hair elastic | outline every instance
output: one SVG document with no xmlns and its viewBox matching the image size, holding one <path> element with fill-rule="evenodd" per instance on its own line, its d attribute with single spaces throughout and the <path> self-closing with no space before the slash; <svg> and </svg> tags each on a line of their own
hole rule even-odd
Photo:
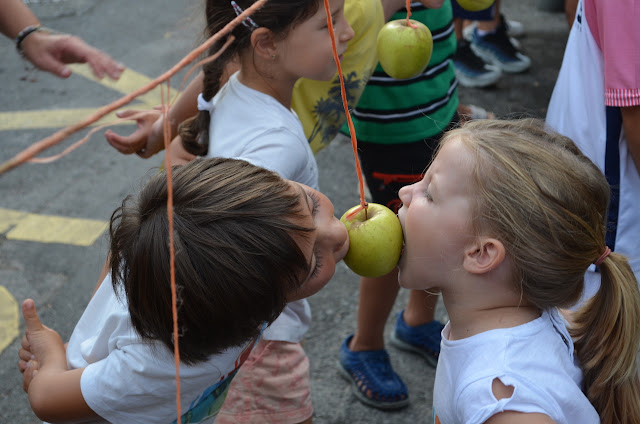
<svg viewBox="0 0 640 424">
<path fill-rule="evenodd" d="M 204 111 L 211 112 L 213 108 L 213 99 L 212 99 L 208 101 L 204 100 L 202 93 L 200 93 L 197 98 L 197 107 L 199 111 Z"/>
<path fill-rule="evenodd" d="M 595 261 L 592 263 L 597 266 L 601 265 L 606 257 L 608 257 L 611 252 L 610 248 L 607 245 L 604 251 L 600 257 Z"/>
<path fill-rule="evenodd" d="M 246 17 L 242 22 L 243 25 L 248 28 L 252 30 L 259 28 L 259 27 L 250 17 Z M 243 14 L 243 10 L 235 1 L 231 0 L 231 4 L 236 14 L 236 16 L 239 16 L 242 12 Z"/>
</svg>

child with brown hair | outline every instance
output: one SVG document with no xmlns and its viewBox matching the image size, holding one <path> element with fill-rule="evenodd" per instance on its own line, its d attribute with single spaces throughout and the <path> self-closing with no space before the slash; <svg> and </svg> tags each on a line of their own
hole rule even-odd
<svg viewBox="0 0 640 424">
<path fill-rule="evenodd" d="M 181 403 L 184 413 L 182 420 L 193 423 L 213 423 L 224 399 L 232 379 L 264 328 L 278 317 L 287 303 L 311 295 L 326 285 L 348 248 L 347 229 L 335 218 L 332 203 L 319 192 L 244 161 L 229 159 L 200 159 L 173 169 L 173 207 L 176 287 L 178 303 Z M 120 422 L 168 423 L 176 421 L 176 388 L 167 209 L 167 179 L 163 171 L 152 178 L 136 198 L 128 197 L 112 216 L 110 228 L 111 242 L 108 274 L 99 286 L 65 347 L 58 333 L 40 324 L 33 300 L 23 302 L 23 313 L 27 328 L 19 354 L 24 389 L 37 416 L 45 421 Z M 323 272 L 318 272 L 318 256 L 322 254 Z"/>
</svg>

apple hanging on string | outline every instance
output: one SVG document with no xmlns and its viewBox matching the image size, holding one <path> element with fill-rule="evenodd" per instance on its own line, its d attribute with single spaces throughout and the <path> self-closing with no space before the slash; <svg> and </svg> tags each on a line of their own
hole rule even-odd
<svg viewBox="0 0 640 424">
<path fill-rule="evenodd" d="M 495 0 L 456 0 L 459 5 L 465 10 L 474 12 L 477 11 L 484 10 L 492 6 L 495 2 Z"/>
<path fill-rule="evenodd" d="M 359 205 L 349 209 L 340 219 L 347 229 L 350 245 L 348 252 L 344 259 L 345 264 L 358 275 L 373 278 L 385 275 L 392 271 L 396 266 L 400 258 L 403 245 L 403 231 L 397 215 L 385 206 L 369 202 L 367 210 L 363 209 L 351 216 L 351 212 L 360 207 Z"/>
<path fill-rule="evenodd" d="M 425 70 L 432 55 L 433 45 L 432 35 L 428 27 L 417 21 L 410 19 L 398 19 L 386 23 L 377 35 L 377 47 L 378 59 L 384 71 L 390 76 L 396 79 L 407 79 L 417 76 Z"/>
</svg>

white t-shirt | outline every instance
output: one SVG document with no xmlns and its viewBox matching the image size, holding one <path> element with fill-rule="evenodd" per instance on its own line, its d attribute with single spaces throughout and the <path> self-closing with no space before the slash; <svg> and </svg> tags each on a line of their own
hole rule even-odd
<svg viewBox="0 0 640 424">
<path fill-rule="evenodd" d="M 211 117 L 209 133 L 210 141 L 207 157 L 227 157 L 241 159 L 274 171 L 284 178 L 318 189 L 318 174 L 317 163 L 305 135 L 301 124 L 294 111 L 286 108 L 274 98 L 244 85 L 239 80 L 236 72 L 212 99 Z M 307 331 L 311 318 L 311 312 L 307 299 L 288 303 L 281 315 L 264 331 L 263 338 L 269 340 L 299 342 Z"/>
<path fill-rule="evenodd" d="M 443 424 L 479 424 L 496 414 L 507 410 L 529 413 L 542 413 L 548 415 L 558 424 L 600 424 L 600 419 L 597 413 L 581 390 L 582 373 L 574 357 L 573 343 L 567 331 L 565 322 L 555 309 L 543 312 L 541 317 L 523 325 L 511 328 L 490 330 L 461 340 L 449 340 L 449 323 L 442 331 L 441 351 L 436 372 L 434 391 L 434 416 Z M 515 387 L 511 398 L 496 400 L 492 392 L 492 381 L 498 377 L 504 385 Z"/>
<path fill-rule="evenodd" d="M 613 251 L 626 255 L 637 278 L 640 279 L 640 182 L 640 176 L 628 149 L 621 118 L 619 107 L 640 105 L 640 56 L 637 52 L 640 38 L 640 8 L 634 0 L 617 1 L 613 7 L 610 2 L 602 0 L 580 0 L 576 15 L 567 43 L 562 65 L 549 105 L 546 122 L 558 132 L 571 138 L 585 154 L 606 174 L 612 188 L 612 201 L 608 218 L 612 232 L 608 233 L 607 243 Z M 599 287 L 600 275 L 592 265 L 586 275 L 584 299 L 593 296 Z"/>
<path fill-rule="evenodd" d="M 116 297 L 109 274 L 95 293 L 73 331 L 66 352 L 69 369 L 85 368 L 81 377 L 81 388 L 82 394 L 89 407 L 103 418 L 86 422 L 99 423 L 110 422 L 119 423 L 132 423 L 136 422 L 169 424 L 177 420 L 175 365 L 173 352 L 160 342 L 143 342 L 132 327 L 125 296 Z M 213 423 L 226 395 L 228 387 L 236 371 L 249 355 L 253 341 L 243 346 L 229 349 L 203 363 L 191 366 L 180 364 L 181 408 L 183 415 L 188 413 L 192 423 Z"/>
</svg>

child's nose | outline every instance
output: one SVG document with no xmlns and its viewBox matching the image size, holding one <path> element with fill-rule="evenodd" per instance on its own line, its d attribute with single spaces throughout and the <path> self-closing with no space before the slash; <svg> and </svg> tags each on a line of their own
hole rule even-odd
<svg viewBox="0 0 640 424">
<path fill-rule="evenodd" d="M 403 186 L 399 191 L 399 198 L 404 206 L 408 206 L 411 200 L 411 188 L 409 188 L 413 186 Z"/>
<path fill-rule="evenodd" d="M 337 262 L 343 259 L 347 252 L 349 247 L 349 239 L 347 231 L 345 225 L 336 218 L 334 218 L 330 231 L 330 243 L 334 257 Z"/>
<path fill-rule="evenodd" d="M 347 42 L 351 40 L 355 35 L 355 33 L 353 29 L 345 19 L 345 28 L 341 35 L 340 40 L 343 42 Z"/>
</svg>

